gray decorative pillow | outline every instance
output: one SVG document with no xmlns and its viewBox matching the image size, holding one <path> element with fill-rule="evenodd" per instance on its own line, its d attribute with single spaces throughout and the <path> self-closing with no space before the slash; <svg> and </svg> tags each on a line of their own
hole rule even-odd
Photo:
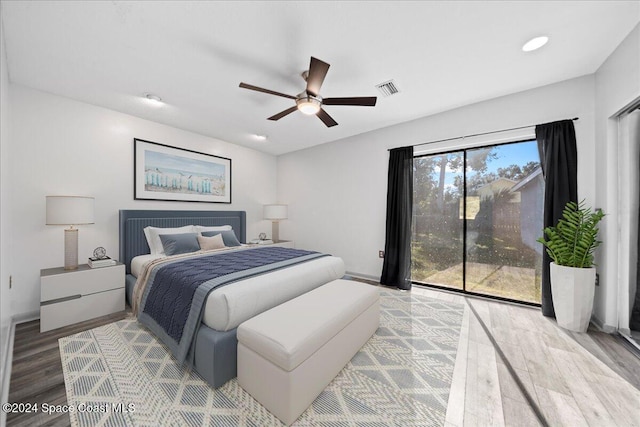
<svg viewBox="0 0 640 427">
<path fill-rule="evenodd" d="M 200 246 L 197 239 L 199 233 L 183 233 L 181 234 L 161 234 L 159 235 L 164 251 L 167 256 L 180 254 L 194 252 L 200 250 Z"/>
<path fill-rule="evenodd" d="M 241 244 L 238 240 L 233 230 L 229 230 L 227 231 L 213 231 L 201 232 L 202 236 L 211 237 L 216 235 L 221 234 L 224 242 L 225 246 L 230 247 L 237 246 L 241 246 Z"/>
</svg>

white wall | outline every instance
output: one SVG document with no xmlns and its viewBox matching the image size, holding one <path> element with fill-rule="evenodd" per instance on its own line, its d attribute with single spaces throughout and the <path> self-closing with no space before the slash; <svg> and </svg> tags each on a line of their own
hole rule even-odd
<svg viewBox="0 0 640 427">
<path fill-rule="evenodd" d="M 2 25 L 2 20 L 0 17 L 0 390 L 5 376 L 5 363 L 9 347 L 8 342 L 12 312 L 10 302 L 12 293 L 9 288 L 10 262 L 9 242 L 10 230 L 8 192 L 10 186 L 9 175 L 9 160 L 8 155 L 9 137 L 9 85 L 4 36 Z M 5 414 L 0 414 L 0 425 L 4 419 Z"/>
<path fill-rule="evenodd" d="M 11 120 L 10 169 L 11 183 L 10 200 L 14 237 L 12 242 L 13 304 L 16 313 L 38 312 L 40 297 L 39 269 L 63 265 L 63 226 L 45 226 L 45 195 L 86 195 L 95 197 L 95 224 L 79 226 L 79 258 L 82 263 L 98 245 L 105 247 L 109 255 L 118 257 L 118 210 L 123 209 L 241 210 L 247 211 L 247 237 L 251 238 L 271 225 L 262 219 L 262 204 L 275 202 L 276 193 L 276 160 L 274 156 L 218 140 L 21 86 L 11 85 Z M 232 204 L 143 201 L 133 201 L 133 137 L 225 157 L 232 159 Z"/>
<path fill-rule="evenodd" d="M 595 73 L 595 118 L 596 154 L 599 161 L 596 171 L 597 198 L 595 203 L 607 214 L 600 229 L 600 239 L 603 243 L 597 254 L 597 261 L 600 278 L 600 286 L 596 288 L 594 315 L 599 323 L 609 332 L 618 328 L 618 315 L 625 310 L 619 310 L 625 302 L 618 296 L 628 291 L 628 280 L 622 277 L 618 262 L 625 253 L 620 253 L 621 238 L 620 234 L 621 216 L 628 214 L 619 210 L 619 187 L 629 185 L 629 176 L 620 176 L 619 155 L 621 151 L 618 142 L 617 121 L 616 117 L 621 110 L 640 98 L 640 24 L 633 30 Z"/>
<path fill-rule="evenodd" d="M 382 263 L 377 251 L 384 248 L 386 196 L 388 159 L 387 149 L 435 140 L 577 117 L 579 121 L 575 122 L 578 147 L 578 175 L 579 195 L 592 205 L 596 198 L 594 169 L 596 165 L 594 131 L 594 77 L 591 75 L 463 107 L 457 109 L 315 147 L 284 155 L 278 157 L 278 201 L 289 204 L 289 219 L 281 223 L 281 238 L 294 239 L 297 247 L 310 248 L 334 254 L 343 258 L 349 272 L 369 277 L 380 278 Z"/>
</svg>

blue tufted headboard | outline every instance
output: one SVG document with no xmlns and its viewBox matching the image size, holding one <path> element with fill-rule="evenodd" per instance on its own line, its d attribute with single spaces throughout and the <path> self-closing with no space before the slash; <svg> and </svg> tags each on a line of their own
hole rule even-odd
<svg viewBox="0 0 640 427">
<path fill-rule="evenodd" d="M 131 260 L 136 256 L 150 253 L 143 229 L 148 226 L 170 228 L 191 225 L 215 226 L 222 225 L 231 225 L 241 243 L 246 243 L 246 211 L 183 211 L 161 210 L 119 210 L 119 260 L 125 264 L 127 273 L 130 273 Z"/>
</svg>

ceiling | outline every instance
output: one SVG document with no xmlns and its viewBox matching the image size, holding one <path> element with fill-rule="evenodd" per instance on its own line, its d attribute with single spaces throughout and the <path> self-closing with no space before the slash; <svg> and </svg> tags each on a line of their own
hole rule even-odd
<svg viewBox="0 0 640 427">
<path fill-rule="evenodd" d="M 5 1 L 1 2 L 10 82 L 19 84 L 278 155 L 422 117 L 464 105 L 593 73 L 640 21 L 640 1 L 526 1 L 330 2 L 152 2 L 148 1 L 58 2 Z M 324 108 L 340 125 L 327 129 L 320 120 L 296 112 L 274 123 L 266 118 L 293 105 L 292 100 L 238 88 L 240 81 L 296 96 L 306 86 L 299 73 L 307 69 L 311 55 L 332 64 L 320 93 L 324 97 L 379 96 L 377 107 L 328 106 Z M 537 51 L 525 54 L 520 48 L 528 39 L 541 34 L 550 36 L 549 44 Z M 375 85 L 393 78 L 402 92 L 386 99 L 377 92 Z M 162 107 L 151 107 L 141 96 L 150 91 L 166 101 Z M 268 141 L 256 141 L 255 134 L 268 135 Z"/>
</svg>

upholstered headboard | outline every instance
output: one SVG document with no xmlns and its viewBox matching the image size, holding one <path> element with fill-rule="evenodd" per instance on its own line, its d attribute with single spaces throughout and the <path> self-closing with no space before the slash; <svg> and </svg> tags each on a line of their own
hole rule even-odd
<svg viewBox="0 0 640 427">
<path fill-rule="evenodd" d="M 151 253 L 143 231 L 146 226 L 170 228 L 192 225 L 214 226 L 225 225 L 231 225 L 241 243 L 246 243 L 246 211 L 182 211 L 160 210 L 120 210 L 119 219 L 119 260 L 126 265 L 126 270 L 129 274 L 131 261 L 136 256 Z"/>
</svg>

